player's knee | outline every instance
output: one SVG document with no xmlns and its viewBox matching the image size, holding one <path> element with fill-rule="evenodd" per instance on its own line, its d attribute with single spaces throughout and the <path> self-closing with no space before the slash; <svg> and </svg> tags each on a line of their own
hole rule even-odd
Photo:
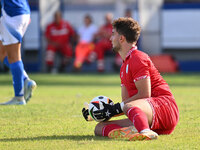
<svg viewBox="0 0 200 150">
<path fill-rule="evenodd" d="M 21 57 L 16 55 L 8 55 L 8 59 L 9 63 L 13 63 L 21 60 Z"/>
<path fill-rule="evenodd" d="M 6 57 L 6 53 L 1 51 L 0 49 L 0 61 L 3 62 L 5 57 Z"/>
<path fill-rule="evenodd" d="M 51 51 L 53 50 L 48 50 L 46 53 L 46 62 L 52 62 L 53 61 L 55 56 L 55 52 Z"/>
<path fill-rule="evenodd" d="M 128 110 L 132 107 L 133 107 L 133 104 L 129 103 L 127 103 L 124 105 L 123 112 L 126 114 Z"/>
</svg>

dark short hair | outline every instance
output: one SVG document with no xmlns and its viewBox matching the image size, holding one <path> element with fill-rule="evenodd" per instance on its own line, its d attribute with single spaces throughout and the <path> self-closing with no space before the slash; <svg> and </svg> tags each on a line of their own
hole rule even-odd
<svg viewBox="0 0 200 150">
<path fill-rule="evenodd" d="M 84 18 L 87 19 L 89 19 L 92 24 L 93 21 L 92 16 L 90 14 L 86 14 Z"/>
<path fill-rule="evenodd" d="M 117 32 L 125 37 L 127 42 L 130 43 L 137 42 L 139 38 L 141 30 L 139 23 L 132 18 L 128 18 L 122 17 L 120 18 L 119 18 L 113 21 L 113 25 L 112 23 L 114 30 L 115 28 Z"/>
</svg>

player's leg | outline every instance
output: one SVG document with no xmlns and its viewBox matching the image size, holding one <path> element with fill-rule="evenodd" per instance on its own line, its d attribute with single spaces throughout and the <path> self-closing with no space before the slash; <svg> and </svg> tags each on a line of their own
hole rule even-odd
<svg viewBox="0 0 200 150">
<path fill-rule="evenodd" d="M 5 49 L 7 53 L 8 59 L 10 66 L 11 71 L 13 78 L 13 82 L 15 94 L 16 97 L 23 97 L 24 95 L 24 91 L 23 87 L 24 85 L 23 74 L 24 68 L 23 64 L 21 60 L 21 53 L 20 49 L 21 45 L 20 43 L 16 43 L 16 44 L 7 45 L 3 46 L 3 49 Z"/>
<path fill-rule="evenodd" d="M 139 131 L 139 132 L 146 128 L 150 128 L 148 127 L 152 124 L 153 116 L 153 111 L 151 106 L 147 100 L 145 99 L 138 99 L 140 100 L 136 100 L 125 104 L 123 110 L 124 112 L 131 121 L 132 122 L 136 122 L 136 127 Z M 142 116 L 145 119 L 140 119 L 145 121 L 143 122 L 145 123 L 141 123 L 141 125 L 137 125 L 137 124 L 136 120 L 134 121 L 131 119 L 134 119 L 133 117 L 135 117 L 135 120 L 136 118 L 137 120 L 137 116 Z M 130 116 L 134 114 L 139 114 L 136 116 Z M 146 127 L 141 127 L 144 126 Z M 140 118 L 142 118 L 140 117 L 138 117 Z M 137 112 L 138 111 L 140 112 Z"/>
<path fill-rule="evenodd" d="M 7 55 L 5 49 L 4 51 L 3 47 L 1 40 L 1 37 L 0 39 L 0 61 L 2 62 L 9 67 L 9 63 L 8 65 L 4 63 L 4 59 Z M 8 62 L 8 61 L 7 60 L 7 62 Z"/>
<path fill-rule="evenodd" d="M 22 105 L 26 104 L 24 97 L 24 84 L 23 73 L 24 69 L 23 64 L 21 60 L 21 56 L 20 49 L 21 44 L 20 43 L 16 43 L 16 44 L 5 45 L 1 48 L 5 49 L 6 52 L 8 57 L 9 64 L 13 79 L 13 85 L 14 89 L 15 97 L 9 101 L 3 104 L 7 105 L 10 104 L 17 104 Z"/>
<path fill-rule="evenodd" d="M 24 88 L 24 97 L 27 103 L 29 101 L 32 95 L 32 90 L 36 88 L 36 86 L 37 86 L 35 81 L 31 80 L 25 70 L 23 72 Z M 0 61 L 3 62 L 10 70 L 10 64 L 8 60 L 7 54 L 5 50 L 4 48 L 3 50 L 3 46 L 1 40 L 0 42 Z"/>
<path fill-rule="evenodd" d="M 83 57 L 84 49 L 84 45 L 82 43 L 78 43 L 78 44 L 75 49 L 75 54 L 74 67 L 75 71 L 80 71 L 80 70 L 82 66 L 82 64 L 84 60 L 84 55 Z"/>
<path fill-rule="evenodd" d="M 178 122 L 179 118 L 179 113 L 178 108 L 174 99 L 173 96 L 167 96 L 168 95 L 164 96 L 156 97 L 148 99 L 148 102 L 153 106 L 160 106 L 158 107 L 153 107 L 154 109 L 154 115 L 153 122 L 151 126 L 151 130 L 152 130 L 159 134 L 171 134 L 175 128 Z"/>
<path fill-rule="evenodd" d="M 10 64 L 8 60 L 7 54 L 5 50 L 4 48 L 3 50 L 3 44 L 2 46 L 1 37 L 0 40 L 0 61 L 4 63 L 4 65 L 6 65 L 10 70 Z M 24 69 L 24 82 L 28 77 L 29 79 L 28 75 Z"/>
<path fill-rule="evenodd" d="M 153 109 L 149 102 L 145 99 L 138 99 L 140 100 L 136 100 L 129 103 L 125 104 L 124 111 L 127 116 L 133 123 L 135 127 L 139 133 L 134 135 L 133 136 L 128 139 L 130 140 L 143 140 L 156 139 L 158 136 L 158 134 L 151 130 L 150 129 L 151 123 L 152 125 L 153 117 Z"/>
<path fill-rule="evenodd" d="M 74 67 L 76 71 L 80 71 L 80 70 L 82 66 L 82 65 L 89 55 L 94 48 L 94 45 L 91 43 L 79 43 L 76 48 L 75 51 L 75 56 Z"/>
<path fill-rule="evenodd" d="M 10 64 L 8 60 L 7 54 L 5 50 L 4 51 L 2 43 L 0 40 L 0 61 L 4 63 L 4 65 L 6 65 L 10 70 Z M 28 75 L 24 69 L 24 75 L 23 73 L 24 77 L 24 82 L 28 77 L 29 79 Z"/>
<path fill-rule="evenodd" d="M 60 51 L 63 57 L 62 58 L 61 63 L 59 67 L 59 72 L 64 72 L 65 69 L 68 64 L 69 66 L 73 53 L 72 48 L 70 44 L 64 44 Z"/>
<path fill-rule="evenodd" d="M 49 73 L 52 71 L 54 64 L 55 55 L 56 51 L 56 47 L 52 45 L 47 45 L 46 55 L 45 59 L 46 63 L 47 71 Z"/>
<path fill-rule="evenodd" d="M 98 72 L 104 72 L 104 53 L 105 49 L 104 48 L 104 43 L 102 41 L 98 41 L 100 42 L 96 43 L 95 50 L 97 54 L 97 68 Z"/>
<path fill-rule="evenodd" d="M 103 122 L 98 123 L 95 128 L 95 135 L 100 136 L 108 136 L 108 133 L 113 130 L 116 129 L 120 128 L 125 127 L 133 126 L 132 122 L 128 119 L 121 119 L 123 120 L 118 120 Z"/>
<path fill-rule="evenodd" d="M 106 50 L 110 50 L 112 47 L 111 42 L 107 40 L 103 40 L 99 41 L 96 45 L 95 50 L 97 54 L 97 68 L 99 72 L 104 72 L 105 67 L 104 66 L 104 58 L 105 52 Z"/>
<path fill-rule="evenodd" d="M 156 133 L 149 129 L 151 125 L 153 120 L 153 110 L 151 106 L 147 100 L 145 99 L 141 99 L 126 103 L 123 110 L 124 112 L 132 123 L 133 123 L 134 127 L 137 129 L 138 133 L 134 134 L 128 138 L 130 139 L 128 140 L 144 140 L 155 139 L 158 137 L 157 133 Z M 112 138 L 117 138 L 114 136 L 118 134 L 121 136 L 121 129 L 115 129 L 117 130 L 113 130 L 109 133 L 109 137 Z"/>
<path fill-rule="evenodd" d="M 1 61 L 4 65 L 5 66 L 6 66 L 8 70 L 10 66 L 9 65 L 8 59 L 4 59 L 8 57 L 7 56 L 6 52 L 3 48 L 3 46 L 1 40 L 1 33 L 0 35 L 0 63 Z"/>
<path fill-rule="evenodd" d="M 3 50 L 3 46 L 1 40 L 0 41 L 0 61 L 4 63 L 4 65 L 6 65 L 10 70 L 10 64 L 8 60 L 7 54 L 5 50 L 4 48 Z M 23 72 L 24 77 L 24 81 L 28 79 L 29 78 L 28 75 L 24 69 L 24 74 Z"/>
<path fill-rule="evenodd" d="M 2 48 L 5 52 L 6 50 L 7 58 L 8 59 L 4 58 L 4 63 L 6 63 L 9 67 L 11 71 L 13 78 L 13 83 L 15 93 L 15 97 L 10 101 L 2 104 L 26 104 L 25 100 L 24 99 L 24 76 L 28 77 L 24 69 L 23 63 L 21 59 L 21 44 L 22 38 L 24 34 L 29 23 L 30 17 L 30 15 L 22 15 L 14 17 L 10 17 L 3 13 L 3 16 L 2 16 L 0 25 L 1 27 L 0 31 L 1 33 L 3 44 Z"/>
</svg>

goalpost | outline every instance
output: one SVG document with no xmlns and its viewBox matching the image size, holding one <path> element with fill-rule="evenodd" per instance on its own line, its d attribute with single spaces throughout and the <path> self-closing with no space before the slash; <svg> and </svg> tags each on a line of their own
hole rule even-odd
<svg viewBox="0 0 200 150">
<path fill-rule="evenodd" d="M 44 52 L 46 44 L 45 43 L 46 41 L 43 33 L 44 33 L 46 25 L 51 21 L 52 21 L 55 11 L 59 9 L 60 7 L 60 2 L 61 4 L 60 0 L 39 0 L 39 17 L 40 15 L 39 19 L 40 23 L 39 22 L 40 30 L 40 53 L 41 67 L 41 71 L 44 71 L 45 70 L 45 66 L 44 63 L 45 63 L 44 59 L 45 51 Z"/>
<path fill-rule="evenodd" d="M 140 42 L 142 49 L 143 50 L 148 53 L 151 54 L 158 54 L 162 52 L 162 48 L 161 43 L 162 45 L 161 32 L 161 11 L 164 0 L 138 0 L 139 17 L 139 21 L 142 29 L 141 38 L 141 42 Z"/>
</svg>

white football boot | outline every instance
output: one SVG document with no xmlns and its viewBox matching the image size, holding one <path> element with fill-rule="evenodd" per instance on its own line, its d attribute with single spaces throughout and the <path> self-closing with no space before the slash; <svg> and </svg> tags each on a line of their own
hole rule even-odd
<svg viewBox="0 0 200 150">
<path fill-rule="evenodd" d="M 2 103 L 0 103 L 0 105 L 26 105 L 26 101 L 25 101 L 24 97 L 13 97 L 10 101 Z"/>
<path fill-rule="evenodd" d="M 36 82 L 28 78 L 28 79 L 25 80 L 24 85 L 24 98 L 26 102 L 27 103 L 30 99 L 32 97 L 32 93 L 35 88 L 36 90 L 37 85 Z"/>
</svg>

